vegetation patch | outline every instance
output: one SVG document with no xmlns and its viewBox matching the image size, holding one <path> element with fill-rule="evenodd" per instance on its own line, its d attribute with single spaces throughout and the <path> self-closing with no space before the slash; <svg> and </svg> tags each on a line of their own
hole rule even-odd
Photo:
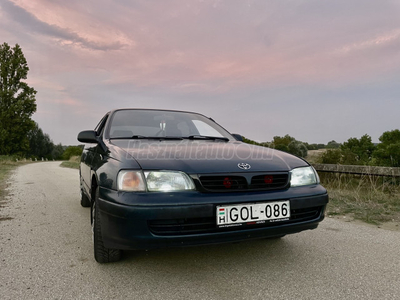
<svg viewBox="0 0 400 300">
<path fill-rule="evenodd" d="M 24 160 L 22 161 L 17 158 L 18 157 L 10 156 L 0 155 L 0 209 L 8 202 L 4 200 L 6 195 L 6 191 L 5 190 L 7 186 L 7 180 L 10 174 L 15 168 L 19 166 L 28 163 Z M 2 216 L 0 210 L 0 221 L 12 220 L 11 219 L 13 218 L 6 216 Z"/>
<path fill-rule="evenodd" d="M 320 174 L 321 182 L 327 189 L 330 197 L 330 201 L 327 208 L 327 216 L 347 215 L 353 218 L 372 224 L 379 225 L 386 222 L 394 222 L 400 225 L 400 179 L 393 177 L 382 177 L 365 175 L 359 176 L 355 175 L 322 173 Z"/>
<path fill-rule="evenodd" d="M 0 155 L 0 200 L 4 199 L 5 194 L 6 182 L 9 175 L 11 171 L 15 169 L 18 166 L 27 162 L 23 161 L 17 161 L 17 158 L 12 156 L 8 156 Z"/>
<path fill-rule="evenodd" d="M 315 164 L 323 162 L 322 161 L 322 157 L 326 151 L 330 151 L 327 149 L 320 149 L 318 150 L 309 150 L 305 159 L 311 164 Z"/>
<path fill-rule="evenodd" d="M 68 160 L 70 161 L 65 161 L 60 164 L 61 167 L 71 168 L 75 169 L 79 169 L 80 161 L 80 157 L 78 156 L 73 156 Z"/>
</svg>

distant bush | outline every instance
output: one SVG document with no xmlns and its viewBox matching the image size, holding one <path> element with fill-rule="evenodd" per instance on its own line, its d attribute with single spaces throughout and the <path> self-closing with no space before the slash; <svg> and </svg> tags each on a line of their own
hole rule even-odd
<svg viewBox="0 0 400 300">
<path fill-rule="evenodd" d="M 327 149 L 318 160 L 322 163 L 331 164 L 356 165 L 386 166 L 391 167 L 400 167 L 400 130 L 396 129 L 391 131 L 386 131 L 379 138 L 380 142 L 377 146 L 373 143 L 371 138 L 367 133 L 360 138 L 350 138 L 342 144 L 332 140 L 325 145 L 323 144 L 310 144 L 301 142 L 287 134 L 283 137 L 279 136 L 275 136 L 271 142 L 266 142 L 260 143 L 244 138 L 242 139 L 247 143 L 272 148 L 290 153 L 300 157 L 306 157 L 309 150 Z"/>
<path fill-rule="evenodd" d="M 400 167 L 400 130 L 396 129 L 391 131 L 384 132 L 379 139 L 381 143 L 377 145 L 377 149 L 373 154 L 374 159 L 378 165 L 384 166 L 395 167 Z"/>
<path fill-rule="evenodd" d="M 326 146 L 327 149 L 336 149 L 340 147 L 340 143 L 339 143 L 334 140 L 333 140 L 329 142 L 328 143 Z"/>
<path fill-rule="evenodd" d="M 282 137 L 278 136 L 274 136 L 272 142 L 264 142 L 260 143 L 243 137 L 243 142 L 250 144 L 266 147 L 270 147 L 282 151 L 287 152 L 300 157 L 306 157 L 308 152 L 309 147 L 313 148 L 317 148 L 317 144 L 311 146 L 306 143 L 301 142 L 292 137 L 287 134 Z"/>
<path fill-rule="evenodd" d="M 341 149 L 329 149 L 321 155 L 321 162 L 324 164 L 337 164 L 341 163 L 342 155 L 342 153 Z"/>
<path fill-rule="evenodd" d="M 82 152 L 83 152 L 83 148 L 80 146 L 68 146 L 65 150 L 63 154 L 62 155 L 62 159 L 64 160 L 68 160 L 73 156 L 81 156 Z"/>
<path fill-rule="evenodd" d="M 261 145 L 261 144 L 257 142 L 247 138 L 243 136 L 242 135 L 243 142 L 248 144 L 257 145 Z"/>
<path fill-rule="evenodd" d="M 373 163 L 372 156 L 376 146 L 372 142 L 370 136 L 366 134 L 359 139 L 355 138 L 351 138 L 349 139 L 337 148 L 332 148 L 327 150 L 321 157 L 322 163 L 331 164 L 356 165 L 372 165 Z M 331 147 L 336 147 L 334 141 L 332 141 L 327 144 Z"/>
<path fill-rule="evenodd" d="M 342 164 L 353 165 L 369 165 L 372 159 L 372 155 L 375 149 L 375 145 L 372 143 L 372 139 L 369 135 L 365 134 L 360 139 L 354 138 L 349 139 L 341 145 L 342 155 L 343 155 L 342 160 Z"/>
<path fill-rule="evenodd" d="M 288 135 L 286 135 L 282 137 L 278 136 L 274 136 L 273 140 L 271 143 L 271 147 L 275 149 L 290 153 L 299 157 L 306 157 L 308 152 L 307 144 L 303 143 L 304 142 L 299 141 L 287 134 Z"/>
</svg>

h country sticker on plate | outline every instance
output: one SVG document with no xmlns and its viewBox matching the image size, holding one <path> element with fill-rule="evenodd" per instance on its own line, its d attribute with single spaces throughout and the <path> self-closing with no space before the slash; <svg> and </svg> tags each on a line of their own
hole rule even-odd
<svg viewBox="0 0 400 300">
<path fill-rule="evenodd" d="M 270 202 L 247 204 L 230 205 L 216 206 L 217 212 L 216 211 L 217 221 L 217 227 L 221 228 L 225 227 L 229 227 L 247 225 L 260 224 L 269 222 L 282 221 L 288 220 L 290 217 L 290 201 L 279 201 L 277 202 Z"/>
</svg>

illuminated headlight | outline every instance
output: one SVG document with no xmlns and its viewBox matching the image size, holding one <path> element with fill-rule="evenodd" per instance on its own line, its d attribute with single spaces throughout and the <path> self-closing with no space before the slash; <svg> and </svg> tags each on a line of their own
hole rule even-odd
<svg viewBox="0 0 400 300">
<path fill-rule="evenodd" d="M 123 191 L 146 191 L 146 188 L 143 176 L 143 173 L 140 171 L 135 171 L 121 170 L 118 175 L 117 180 L 118 190 Z"/>
<path fill-rule="evenodd" d="M 190 177 L 186 174 L 182 172 L 176 171 L 147 171 L 144 172 L 147 184 L 148 191 L 174 191 L 193 190 L 195 187 L 193 182 Z"/>
<path fill-rule="evenodd" d="M 301 168 L 297 168 L 292 170 L 291 173 L 291 178 L 290 183 L 291 187 L 302 186 L 316 184 L 318 183 L 318 178 L 313 168 L 311 167 L 303 167 Z"/>
</svg>

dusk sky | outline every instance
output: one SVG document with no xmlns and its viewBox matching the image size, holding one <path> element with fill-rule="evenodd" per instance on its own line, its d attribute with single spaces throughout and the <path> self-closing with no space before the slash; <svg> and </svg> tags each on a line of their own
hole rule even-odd
<svg viewBox="0 0 400 300">
<path fill-rule="evenodd" d="M 103 115 L 111 109 L 127 107 L 173 109 L 195 111 L 211 117 L 231 132 L 259 141 L 271 141 L 273 136 L 289 134 L 299 140 L 310 143 L 326 143 L 331 140 L 343 142 L 350 138 L 369 134 L 375 143 L 384 131 L 400 129 L 400 0 L 312 0 L 274 0 L 116 0 L 112 1 L 52 0 L 0 0 L 0 44 L 6 42 L 11 46 L 20 45 L 29 64 L 28 84 L 36 89 L 37 111 L 32 117 L 56 144 L 78 145 L 76 138 L 79 131 L 94 128 Z"/>
</svg>

